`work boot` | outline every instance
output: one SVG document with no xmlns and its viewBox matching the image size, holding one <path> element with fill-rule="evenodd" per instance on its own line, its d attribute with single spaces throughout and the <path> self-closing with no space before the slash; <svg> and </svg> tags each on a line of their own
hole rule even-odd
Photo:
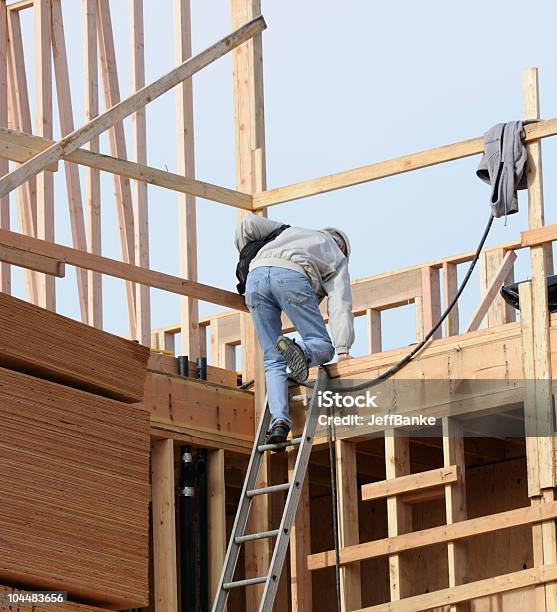
<svg viewBox="0 0 557 612">
<path fill-rule="evenodd" d="M 294 340 L 282 335 L 277 338 L 276 347 L 285 360 L 290 371 L 290 376 L 298 382 L 303 382 L 307 380 L 309 373 L 308 359 L 302 349 Z"/>
<path fill-rule="evenodd" d="M 277 420 L 268 432 L 266 438 L 266 444 L 283 444 L 286 442 L 288 435 L 290 431 L 290 427 L 283 420 Z M 273 452 L 285 452 L 285 446 L 282 446 Z"/>
</svg>

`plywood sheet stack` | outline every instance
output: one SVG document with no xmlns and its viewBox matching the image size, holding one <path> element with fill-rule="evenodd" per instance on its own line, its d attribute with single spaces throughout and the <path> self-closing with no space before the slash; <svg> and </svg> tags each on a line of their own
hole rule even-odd
<svg viewBox="0 0 557 612">
<path fill-rule="evenodd" d="M 126 402 L 136 402 L 142 399 L 146 371 L 150 350 L 142 345 L 96 329 L 0 292 L 0 308 L 2 319 L 0 323 L 0 366 L 28 373 Z"/>
<path fill-rule="evenodd" d="M 0 322 L 0 348 L 2 365 L 0 374 L 0 584 L 24 588 L 67 591 L 70 599 L 104 608 L 119 609 L 141 606 L 148 602 L 149 414 L 133 402 L 142 398 L 149 349 L 31 306 L 33 313 L 18 301 L 0 294 L 3 316 Z M 39 343 L 40 330 L 37 321 L 47 324 Z"/>
</svg>

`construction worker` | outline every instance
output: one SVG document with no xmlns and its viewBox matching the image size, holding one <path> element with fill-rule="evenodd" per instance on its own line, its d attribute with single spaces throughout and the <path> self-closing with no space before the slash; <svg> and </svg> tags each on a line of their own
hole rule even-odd
<svg viewBox="0 0 557 612">
<path fill-rule="evenodd" d="M 291 377 L 300 382 L 307 380 L 310 367 L 321 365 L 332 360 L 336 351 L 339 361 L 349 358 L 349 352 L 354 340 L 354 329 L 348 259 L 350 255 L 350 243 L 345 233 L 335 228 L 312 230 L 284 225 L 276 221 L 249 213 L 243 218 L 237 227 L 235 240 L 240 256 L 237 272 L 239 280 L 238 290 L 242 293 L 245 285 L 245 300 L 251 314 L 264 359 L 268 403 L 271 415 L 270 429 L 267 435 L 267 444 L 286 442 L 291 426 L 288 398 L 287 366 Z M 301 336 L 301 343 L 282 335 L 281 312 L 285 313 Z M 328 296 L 328 312 L 332 343 L 318 305 L 324 296 Z"/>
</svg>

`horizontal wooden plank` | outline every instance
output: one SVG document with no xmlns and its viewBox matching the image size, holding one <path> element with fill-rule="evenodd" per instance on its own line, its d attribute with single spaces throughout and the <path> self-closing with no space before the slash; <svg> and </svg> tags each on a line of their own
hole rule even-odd
<svg viewBox="0 0 557 612">
<path fill-rule="evenodd" d="M 346 547 L 340 550 L 340 561 L 341 565 L 378 557 L 385 556 L 432 545 L 450 542 L 482 534 L 527 524 L 533 524 L 557 517 L 557 501 L 534 506 L 517 509 L 423 530 Z M 308 555 L 308 570 L 314 570 L 335 566 L 335 550 Z"/>
<path fill-rule="evenodd" d="M 34 0 L 19 0 L 8 5 L 7 3 L 7 8 L 10 10 L 18 11 L 29 8 L 33 8 Z"/>
<path fill-rule="evenodd" d="M 521 232 L 521 247 L 527 247 L 543 245 L 543 244 L 557 240 L 557 224 L 549 225 L 524 231 Z"/>
<path fill-rule="evenodd" d="M 418 612 L 455 604 L 491 595 L 520 589 L 557 580 L 557 564 L 551 564 L 473 582 L 395 601 L 359 609 L 353 612 Z"/>
<path fill-rule="evenodd" d="M 364 501 L 384 498 L 390 496 L 403 494 L 433 487 L 438 487 L 458 481 L 458 467 L 454 465 L 447 467 L 413 474 L 379 482 L 364 484 L 361 488 L 361 497 Z"/>
<path fill-rule="evenodd" d="M 484 146 L 483 136 L 415 153 L 341 172 L 257 193 L 254 195 L 253 206 L 254 210 L 327 192 L 431 166 L 482 153 Z M 530 142 L 537 139 L 557 135 L 557 118 L 525 126 L 526 141 Z"/>
<path fill-rule="evenodd" d="M 65 277 L 65 263 L 50 257 L 28 252 L 12 247 L 0 245 L 0 261 L 21 267 L 61 278 Z"/>
<path fill-rule="evenodd" d="M 146 347 L 97 329 L 0 292 L 0 307 L 2 314 L 0 325 L 0 366 L 21 371 L 110 397 L 129 402 L 138 402 L 143 398 L 144 386 L 150 350 Z"/>
<path fill-rule="evenodd" d="M 78 267 L 134 282 L 178 294 L 190 296 L 201 300 L 244 311 L 248 310 L 243 297 L 235 293 L 159 272 L 140 267 L 79 250 L 5 230 L 0 230 L 0 245 L 17 248 L 24 251 L 50 257 Z"/>
<path fill-rule="evenodd" d="M 63 159 L 86 166 L 175 191 L 192 195 L 205 199 L 229 205 L 240 209 L 251 210 L 252 204 L 252 195 L 208 183 L 156 168 L 94 152 L 80 148 L 64 156 Z M 19 132 L 0 127 L 0 156 L 22 164 L 50 146 L 55 142 L 48 139 Z"/>
</svg>

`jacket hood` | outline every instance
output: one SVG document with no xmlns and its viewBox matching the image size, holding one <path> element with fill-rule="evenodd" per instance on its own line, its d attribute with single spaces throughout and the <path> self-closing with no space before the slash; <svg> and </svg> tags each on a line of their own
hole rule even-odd
<svg viewBox="0 0 557 612">
<path fill-rule="evenodd" d="M 350 242 L 346 233 L 341 230 L 337 228 L 331 227 L 327 227 L 322 230 L 330 234 L 335 240 L 335 235 L 341 238 L 346 245 L 347 251 L 347 259 L 349 259 L 351 254 L 351 246 Z"/>
</svg>

